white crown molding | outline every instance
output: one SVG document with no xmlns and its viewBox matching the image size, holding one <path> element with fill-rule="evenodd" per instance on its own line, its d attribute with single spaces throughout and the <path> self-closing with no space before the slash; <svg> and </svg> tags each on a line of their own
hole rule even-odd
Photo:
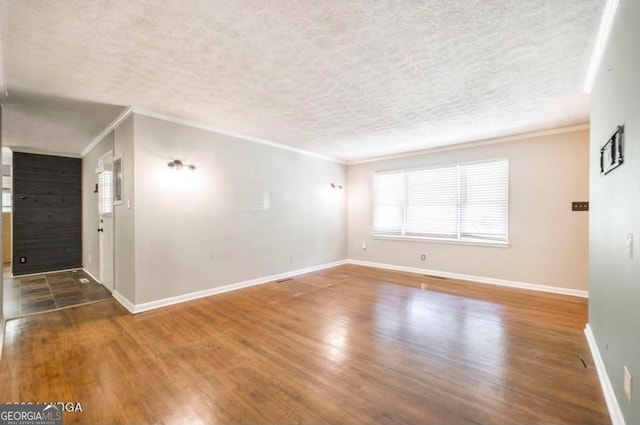
<svg viewBox="0 0 640 425">
<path fill-rule="evenodd" d="M 135 314 L 197 299 L 245 288 L 257 285 L 274 282 L 278 280 L 284 279 L 345 264 L 347 260 L 342 260 L 320 265 L 278 274 L 230 284 L 176 296 L 139 304 L 132 303 L 115 290 L 113 293 L 114 298 L 130 312 Z"/>
<path fill-rule="evenodd" d="M 347 165 L 354 165 L 410 157 L 462 149 L 521 140 L 579 131 L 590 129 L 590 123 L 588 123 L 574 125 L 532 132 L 523 133 L 491 139 L 485 139 L 476 141 L 454 144 L 393 155 L 379 157 L 357 161 L 347 162 Z"/>
<path fill-rule="evenodd" d="M 626 423 L 613 389 L 611 382 L 599 350 L 595 337 L 589 324 L 587 324 L 584 331 L 596 368 L 599 379 L 611 419 L 613 425 L 626 425 Z"/>
<path fill-rule="evenodd" d="M 605 5 L 599 29 L 591 56 L 587 74 L 583 86 L 583 91 L 587 93 L 591 92 L 607 43 L 611 30 L 618 6 L 620 0 L 608 0 Z"/>
<path fill-rule="evenodd" d="M 463 274 L 411 267 L 402 266 L 380 263 L 349 259 L 346 263 L 357 265 L 383 269 L 436 276 L 441 277 L 468 281 L 514 288 L 566 295 L 584 298 L 588 298 L 588 291 L 549 286 L 524 282 L 515 281 L 486 277 Z"/>
<path fill-rule="evenodd" d="M 81 152 L 80 157 L 84 157 L 96 146 L 102 141 L 107 134 L 115 128 L 123 121 L 133 112 L 131 107 L 127 107 L 124 111 L 113 120 L 102 132 L 97 135 L 87 147 Z"/>
<path fill-rule="evenodd" d="M 212 126 L 199 122 L 193 121 L 159 113 L 134 106 L 132 108 L 134 113 L 175 123 L 207 131 L 216 133 L 241 139 L 274 147 L 325 160 L 341 164 L 346 164 L 345 162 L 332 157 L 326 156 L 309 151 L 255 137 L 249 136 L 239 133 Z"/>
</svg>

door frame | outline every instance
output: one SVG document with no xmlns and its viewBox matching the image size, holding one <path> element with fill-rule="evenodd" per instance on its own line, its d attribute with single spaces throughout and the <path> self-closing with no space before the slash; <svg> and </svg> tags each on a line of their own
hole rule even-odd
<svg viewBox="0 0 640 425">
<path fill-rule="evenodd" d="M 116 287 L 115 276 L 115 226 L 115 217 L 113 203 L 113 192 L 114 188 L 113 173 L 112 174 L 111 188 L 112 194 L 112 203 L 111 214 L 103 216 L 100 212 L 100 189 L 98 189 L 97 230 L 99 232 L 98 243 L 98 253 L 99 266 L 98 270 L 99 282 L 109 291 L 114 292 Z M 104 258 L 103 251 L 104 235 L 103 217 L 108 217 L 111 222 L 108 227 L 110 231 L 111 249 L 111 274 L 111 287 L 104 281 L 103 266 Z M 110 150 L 99 158 L 96 170 L 96 176 L 103 172 L 105 163 L 109 163 L 113 172 L 113 158 L 114 160 L 113 150 Z"/>
</svg>

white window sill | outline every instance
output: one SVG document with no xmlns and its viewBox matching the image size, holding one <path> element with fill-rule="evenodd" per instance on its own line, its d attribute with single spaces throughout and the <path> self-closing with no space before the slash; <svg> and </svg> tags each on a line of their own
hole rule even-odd
<svg viewBox="0 0 640 425">
<path fill-rule="evenodd" d="M 510 246 L 509 242 L 479 240 L 467 239 L 457 240 L 441 238 L 416 237 L 408 236 L 397 236 L 377 235 L 373 234 L 371 238 L 381 240 L 393 240 L 415 242 L 451 244 L 458 245 L 484 246 L 485 247 L 507 248 Z"/>
</svg>

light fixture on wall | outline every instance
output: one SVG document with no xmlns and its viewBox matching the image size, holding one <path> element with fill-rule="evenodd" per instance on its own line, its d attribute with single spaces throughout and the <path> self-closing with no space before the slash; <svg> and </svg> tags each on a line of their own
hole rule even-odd
<svg viewBox="0 0 640 425">
<path fill-rule="evenodd" d="M 343 186 L 342 185 L 338 185 L 332 182 L 331 184 L 330 184 L 333 189 L 343 189 Z"/>
<path fill-rule="evenodd" d="M 186 164 L 179 160 L 173 160 L 168 163 L 168 167 L 175 170 L 180 170 L 184 168 L 188 168 L 190 170 L 195 170 L 195 165 L 191 164 Z"/>
</svg>

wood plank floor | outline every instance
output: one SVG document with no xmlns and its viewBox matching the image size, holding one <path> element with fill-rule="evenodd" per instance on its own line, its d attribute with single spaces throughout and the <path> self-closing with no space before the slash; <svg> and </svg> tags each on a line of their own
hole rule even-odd
<svg viewBox="0 0 640 425">
<path fill-rule="evenodd" d="M 133 316 L 125 312 L 114 300 L 8 321 L 0 373 L 0 402 L 48 401 L 81 402 L 83 413 L 65 413 L 64 423 L 160 423 L 171 424 L 248 423 L 378 424 L 389 423 L 455 424 L 610 424 L 596 372 L 583 334 L 587 308 L 585 300 L 348 265 L 300 276 L 291 280 L 244 289 Z"/>
</svg>

